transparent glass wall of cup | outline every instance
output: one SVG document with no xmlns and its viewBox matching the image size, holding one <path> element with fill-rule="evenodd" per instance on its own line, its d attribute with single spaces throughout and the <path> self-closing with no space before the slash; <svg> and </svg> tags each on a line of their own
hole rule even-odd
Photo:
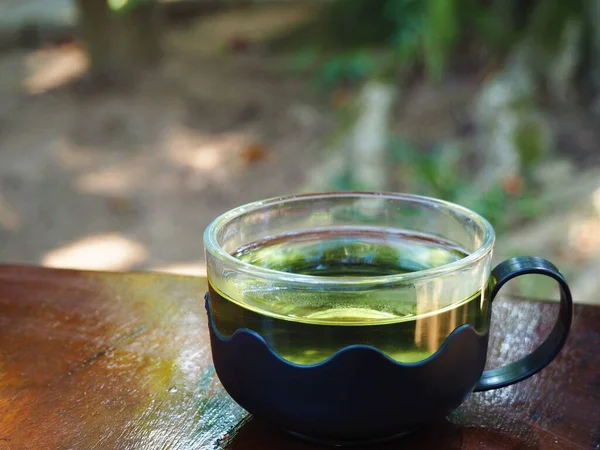
<svg viewBox="0 0 600 450">
<path fill-rule="evenodd" d="M 283 358 L 296 364 L 314 364 L 324 361 L 342 348 L 356 344 L 372 345 L 397 361 L 406 363 L 420 361 L 434 354 L 457 327 L 467 322 L 482 334 L 490 327 L 488 283 L 495 232 L 486 220 L 465 208 L 439 200 L 410 195 L 358 193 L 330 193 L 281 198 L 257 202 L 234 209 L 215 220 L 205 232 L 207 268 L 215 325 L 224 336 L 231 336 L 238 328 L 248 328 L 258 333 Z M 430 251 L 408 255 L 417 270 L 393 274 L 372 273 L 366 276 L 320 276 L 277 270 L 277 261 L 260 266 L 243 261 L 233 256 L 240 248 L 278 236 L 286 235 L 288 239 L 316 232 L 341 236 L 349 230 L 359 243 L 361 236 L 380 236 L 379 243 L 402 233 L 430 244 Z M 435 246 L 458 248 L 462 257 L 447 262 Z M 378 253 L 359 256 L 376 262 Z"/>
</svg>

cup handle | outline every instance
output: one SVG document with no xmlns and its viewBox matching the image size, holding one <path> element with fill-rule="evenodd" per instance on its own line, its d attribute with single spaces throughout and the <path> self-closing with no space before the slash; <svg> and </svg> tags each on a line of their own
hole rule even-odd
<svg viewBox="0 0 600 450">
<path fill-rule="evenodd" d="M 571 292 L 563 276 L 553 264 L 543 258 L 535 257 L 513 257 L 497 265 L 492 272 L 490 281 L 491 293 L 490 298 L 492 302 L 502 286 L 510 280 L 516 277 L 529 274 L 540 274 L 552 278 L 558 282 L 560 290 L 560 309 L 557 320 L 552 330 L 544 342 L 531 353 L 523 358 L 510 364 L 484 372 L 474 391 L 477 392 L 500 388 L 519 382 L 537 373 L 549 364 L 558 354 L 566 341 L 571 325 L 573 313 L 573 306 Z"/>
</svg>

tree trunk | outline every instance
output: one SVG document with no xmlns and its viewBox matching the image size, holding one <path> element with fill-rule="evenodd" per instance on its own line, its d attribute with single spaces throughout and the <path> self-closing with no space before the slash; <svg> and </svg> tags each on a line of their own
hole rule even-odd
<svg viewBox="0 0 600 450">
<path fill-rule="evenodd" d="M 139 69 L 152 66 L 158 63 L 161 55 L 160 42 L 160 18 L 157 1 L 151 0 L 139 1 L 132 6 L 127 8 L 127 11 L 118 12 L 114 15 L 115 29 L 115 55 L 117 62 L 117 66 L 124 77 L 132 77 Z"/>
<path fill-rule="evenodd" d="M 76 0 L 79 16 L 79 21 L 82 31 L 83 38 L 87 46 L 88 55 L 90 62 L 90 76 L 94 82 L 107 82 L 115 69 L 111 51 L 112 45 L 110 37 L 112 36 L 112 27 L 111 12 L 109 8 L 107 0 Z"/>
<path fill-rule="evenodd" d="M 88 54 L 90 61 L 90 75 L 93 82 L 100 83 L 120 84 L 134 80 L 140 69 L 158 63 L 161 54 L 160 47 L 160 33 L 158 4 L 153 0 L 140 1 L 116 11 L 111 11 L 107 0 L 76 0 L 79 11 L 82 33 L 88 49 Z"/>
<path fill-rule="evenodd" d="M 390 133 L 389 124 L 393 107 L 399 96 L 399 90 L 390 83 L 378 81 L 369 81 L 365 85 L 355 103 L 350 108 L 345 119 L 340 119 L 336 134 L 337 138 L 331 149 L 329 157 L 312 172 L 306 191 L 351 190 L 383 191 L 388 187 L 387 148 Z"/>
<path fill-rule="evenodd" d="M 353 182 L 359 190 L 385 190 L 387 183 L 387 170 L 386 151 L 389 138 L 389 124 L 392 108 L 397 99 L 398 93 L 396 88 L 392 84 L 371 81 L 367 83 L 363 89 L 360 99 L 360 114 L 353 131 L 351 152 L 350 157 Z"/>
</svg>

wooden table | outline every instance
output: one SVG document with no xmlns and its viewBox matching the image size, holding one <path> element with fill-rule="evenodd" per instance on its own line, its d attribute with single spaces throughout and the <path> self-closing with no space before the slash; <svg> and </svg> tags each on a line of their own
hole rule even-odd
<svg viewBox="0 0 600 450">
<path fill-rule="evenodd" d="M 0 449 L 226 449 L 295 450 L 313 448 L 251 418 L 229 398 L 216 377 L 211 362 L 203 298 L 206 288 L 205 279 L 157 274 L 80 272 L 0 265 Z M 559 358 L 541 373 L 517 385 L 487 393 L 475 394 L 447 421 L 380 449 L 600 449 L 600 307 L 577 306 L 571 335 Z M 503 299 L 495 304 L 489 360 L 493 366 L 519 357 L 541 341 L 552 323 L 557 309 L 557 304 Z"/>
</svg>

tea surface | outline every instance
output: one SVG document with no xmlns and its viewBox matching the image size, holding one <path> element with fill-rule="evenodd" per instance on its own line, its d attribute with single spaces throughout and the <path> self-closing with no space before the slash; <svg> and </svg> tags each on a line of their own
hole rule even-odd
<svg viewBox="0 0 600 450">
<path fill-rule="evenodd" d="M 256 331 L 284 358 L 294 363 L 311 364 L 322 362 L 344 347 L 355 344 L 370 345 L 379 349 L 395 360 L 402 362 L 417 362 L 433 354 L 456 327 L 467 322 L 480 331 L 486 321 L 487 301 L 478 291 L 432 313 L 423 314 L 420 305 L 446 304 L 435 298 L 417 298 L 415 293 L 405 286 L 403 292 L 413 301 L 406 301 L 394 289 L 358 292 L 322 289 L 317 302 L 302 301 L 302 293 L 286 292 L 280 293 L 262 292 L 275 316 L 260 313 L 253 309 L 241 306 L 247 301 L 243 298 L 228 298 L 211 284 L 209 278 L 209 286 L 215 322 L 218 329 L 223 335 L 232 335 L 237 329 L 246 328 Z M 454 244 L 431 236 L 398 231 L 343 228 L 277 236 L 245 245 L 233 253 L 236 258 L 254 265 L 274 270 L 298 274 L 344 278 L 381 276 L 409 273 L 441 266 L 459 260 L 468 254 Z M 257 296 L 256 290 L 247 289 Z"/>
</svg>

